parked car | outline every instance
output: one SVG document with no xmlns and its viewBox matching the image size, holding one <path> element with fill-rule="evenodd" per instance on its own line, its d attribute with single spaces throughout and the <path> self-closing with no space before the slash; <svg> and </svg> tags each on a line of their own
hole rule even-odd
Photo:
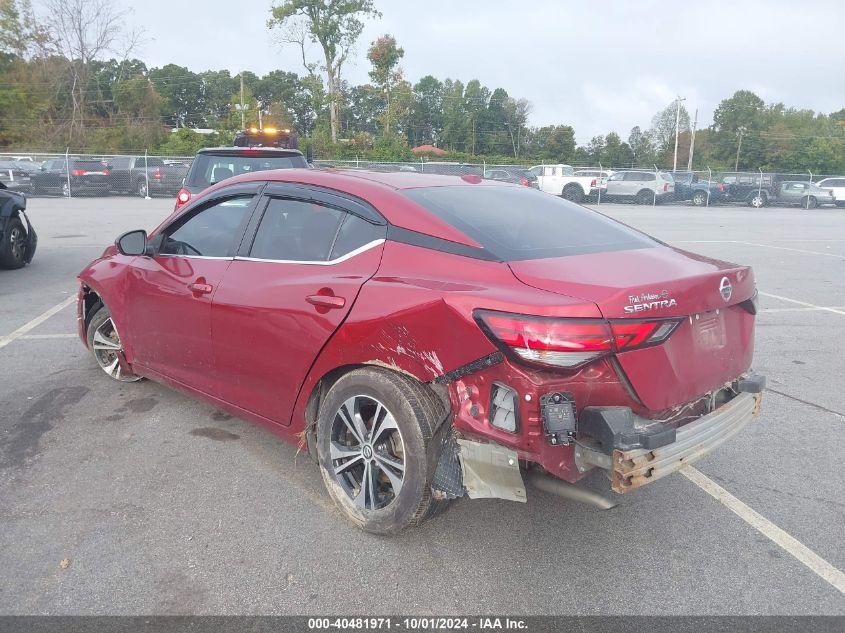
<svg viewBox="0 0 845 633">
<path fill-rule="evenodd" d="M 235 176 L 260 171 L 293 168 L 305 168 L 309 165 L 299 150 L 269 147 L 220 147 L 199 149 L 184 179 L 184 183 L 177 193 L 175 209 L 178 209 L 207 188 Z"/>
<path fill-rule="evenodd" d="M 836 206 L 845 206 L 845 176 L 838 177 L 826 178 L 817 182 L 816 185 L 821 188 L 830 190 L 834 195 Z"/>
<path fill-rule="evenodd" d="M 745 203 L 757 209 L 767 205 L 770 198 L 776 197 L 776 182 L 772 174 L 767 174 L 740 172 L 728 172 L 722 174 L 719 180 L 727 188 L 727 201 L 737 203 Z"/>
<path fill-rule="evenodd" d="M 728 187 L 721 182 L 702 180 L 694 172 L 678 171 L 671 173 L 675 184 L 674 200 L 681 201 L 690 201 L 696 206 L 702 206 L 729 201 Z"/>
<path fill-rule="evenodd" d="M 690 254 L 578 205 L 523 186 L 474 178 L 345 170 L 293 169 L 250 173 L 219 182 L 150 232 L 128 231 L 79 274 L 78 333 L 104 372 L 122 382 L 148 377 L 179 388 L 237 416 L 259 423 L 309 452 L 317 462 L 331 498 L 350 521 L 368 531 L 389 534 L 424 520 L 451 499 L 463 496 L 527 500 L 526 483 L 560 491 L 596 469 L 607 471 L 613 491 L 625 493 L 680 469 L 713 450 L 757 416 L 764 380 L 751 372 L 756 304 L 755 276 L 750 268 Z"/>
<path fill-rule="evenodd" d="M 824 189 L 809 181 L 781 181 L 776 190 L 776 195 L 768 199 L 769 204 L 800 206 L 807 208 L 816 208 L 822 205 L 835 205 L 836 201 L 832 189 Z"/>
<path fill-rule="evenodd" d="M 99 195 L 107 195 L 109 191 L 109 168 L 102 160 L 73 158 L 67 161 L 63 158 L 47 160 L 31 178 L 31 185 L 33 193 L 58 193 L 65 196 L 88 194 Z M 70 170 L 68 174 L 68 165 Z"/>
<path fill-rule="evenodd" d="M 8 190 L 22 191 L 26 192 L 31 190 L 31 177 L 32 171 L 26 168 L 22 162 L 14 161 L 0 161 L 0 181 L 5 185 Z"/>
<path fill-rule="evenodd" d="M 674 181 L 670 172 L 658 171 L 632 170 L 616 172 L 608 178 L 605 190 L 608 199 L 626 200 L 633 201 L 638 204 L 652 204 L 667 201 L 673 198 L 675 187 Z"/>
<path fill-rule="evenodd" d="M 606 188 L 606 180 L 615 172 L 612 170 L 580 169 L 574 171 L 574 176 L 581 177 L 598 178 L 598 186 L 603 192 Z"/>
<path fill-rule="evenodd" d="M 37 245 L 37 236 L 25 212 L 26 204 L 26 197 L 21 193 L 7 189 L 4 183 L 0 182 L 0 268 L 9 269 L 21 268 L 32 261 Z"/>
<path fill-rule="evenodd" d="M 109 159 L 109 185 L 111 192 L 121 194 L 136 194 L 141 197 L 146 197 L 150 195 L 174 195 L 179 191 L 188 172 L 188 168 L 180 164 L 166 164 L 161 158 L 155 157 L 133 156 L 116 156 Z"/>
<path fill-rule="evenodd" d="M 504 182 L 508 182 L 538 188 L 537 178 L 527 170 L 513 167 L 495 167 L 484 172 L 483 178 Z"/>
<path fill-rule="evenodd" d="M 598 192 L 598 176 L 583 176 L 575 175 L 574 167 L 564 164 L 555 165 L 540 165 L 532 167 L 529 172 L 537 178 L 539 190 L 559 196 L 574 202 L 580 202 L 587 197 Z"/>
</svg>

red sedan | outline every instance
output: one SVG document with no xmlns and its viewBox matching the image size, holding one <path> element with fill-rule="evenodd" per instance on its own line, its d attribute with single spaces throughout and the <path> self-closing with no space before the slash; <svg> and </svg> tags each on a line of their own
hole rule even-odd
<svg viewBox="0 0 845 633">
<path fill-rule="evenodd" d="M 608 472 L 613 492 L 624 493 L 673 472 L 712 450 L 757 416 L 764 379 L 751 371 L 756 307 L 755 281 L 751 269 L 678 250 L 591 210 L 529 188 L 479 179 L 404 173 L 291 169 L 238 176 L 206 190 L 152 231 L 127 232 L 79 275 L 79 334 L 103 370 L 118 381 L 151 378 L 201 398 L 305 446 L 319 464 L 330 496 L 353 522 L 372 532 L 390 533 L 421 521 L 455 497 L 526 499 L 525 480 L 566 496 L 596 499 L 573 483 L 597 468 Z"/>
</svg>

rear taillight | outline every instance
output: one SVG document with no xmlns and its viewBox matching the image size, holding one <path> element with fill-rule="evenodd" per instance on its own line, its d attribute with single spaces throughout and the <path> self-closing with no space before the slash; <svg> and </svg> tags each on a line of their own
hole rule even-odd
<svg viewBox="0 0 845 633">
<path fill-rule="evenodd" d="M 156 170 L 153 174 L 153 178 L 156 180 L 161 180 L 162 176 L 160 169 L 156 169 Z"/>
<path fill-rule="evenodd" d="M 84 170 L 80 169 L 74 169 L 72 170 L 71 171 L 71 175 L 76 176 L 82 176 L 88 173 Z"/>
<path fill-rule="evenodd" d="M 191 198 L 191 194 L 189 190 L 182 188 L 177 193 L 175 209 L 178 209 L 186 204 Z"/>
<path fill-rule="evenodd" d="M 475 312 L 475 318 L 488 336 L 524 361 L 557 367 L 572 368 L 610 354 L 658 344 L 666 340 L 680 323 L 681 319 L 666 319 L 646 321 L 554 318 L 512 314 L 479 310 Z"/>
<path fill-rule="evenodd" d="M 528 179 L 523 177 L 524 178 L 520 178 L 520 184 L 524 186 L 529 186 L 529 184 L 530 184 Z"/>
<path fill-rule="evenodd" d="M 591 188 L 595 188 L 597 184 L 597 180 L 596 179 L 592 179 L 591 182 Z"/>
<path fill-rule="evenodd" d="M 668 192 L 669 188 L 669 184 L 668 183 L 664 183 L 663 187 L 663 191 L 666 192 Z"/>
<path fill-rule="evenodd" d="M 717 184 L 717 188 L 720 193 L 724 192 L 725 187 L 724 186 L 722 183 Z"/>
<path fill-rule="evenodd" d="M 103 172 L 104 175 L 108 176 L 110 174 L 110 170 L 106 169 Z"/>
</svg>

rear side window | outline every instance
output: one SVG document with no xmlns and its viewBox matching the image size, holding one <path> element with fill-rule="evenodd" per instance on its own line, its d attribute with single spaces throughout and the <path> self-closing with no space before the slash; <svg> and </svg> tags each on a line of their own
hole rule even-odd
<svg viewBox="0 0 845 633">
<path fill-rule="evenodd" d="M 315 203 L 292 199 L 271 198 L 259 225 L 250 253 L 250 257 L 261 259 L 304 262 L 328 260 L 345 212 Z"/>
<path fill-rule="evenodd" d="M 330 259 L 337 259 L 379 239 L 384 237 L 386 227 L 375 225 L 353 214 L 346 214 L 331 252 Z"/>
<path fill-rule="evenodd" d="M 199 153 L 193 162 L 186 184 L 190 186 L 205 187 L 238 175 L 260 171 L 291 168 L 307 168 L 307 163 L 302 155 L 250 155 L 242 154 L 222 155 Z"/>
<path fill-rule="evenodd" d="M 404 190 L 402 193 L 439 218 L 450 224 L 477 242 L 496 257 L 505 261 L 535 259 L 611 251 L 655 247 L 659 242 L 605 216 L 557 197 L 524 187 L 484 186 L 448 186 Z"/>
<path fill-rule="evenodd" d="M 77 160 L 72 163 L 74 169 L 79 169 L 89 171 L 103 171 L 108 168 L 106 166 L 103 162 L 98 161 L 84 160 Z"/>
<path fill-rule="evenodd" d="M 240 238 L 240 228 L 246 212 L 254 196 L 251 195 L 226 199 L 208 206 L 186 220 L 167 230 L 160 252 L 167 255 L 215 257 L 227 257 L 234 244 L 235 238 Z"/>
</svg>

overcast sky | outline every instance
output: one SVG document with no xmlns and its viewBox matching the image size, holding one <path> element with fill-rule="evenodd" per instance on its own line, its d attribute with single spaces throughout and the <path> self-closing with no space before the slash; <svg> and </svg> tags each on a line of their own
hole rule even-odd
<svg viewBox="0 0 845 633">
<path fill-rule="evenodd" d="M 406 52 L 401 65 L 412 84 L 426 74 L 465 81 L 476 78 L 489 88 L 504 87 L 511 96 L 527 98 L 533 105 L 531 125 L 573 124 L 579 143 L 612 130 L 626 139 L 633 125 L 648 127 L 653 114 L 671 102 L 677 93 L 685 97 L 690 116 L 699 108 L 699 127 L 709 125 L 717 102 L 743 87 L 753 90 L 766 101 L 827 112 L 845 108 L 845 48 L 841 42 L 845 22 L 845 0 L 635 1 L 495 0 L 375 0 L 383 18 L 367 22 L 355 60 L 346 67 L 345 78 L 355 84 L 368 82 L 366 52 L 369 43 L 383 33 L 392 33 Z M 172 62 L 199 71 L 210 69 L 250 70 L 260 75 L 277 68 L 302 73 L 297 49 L 280 47 L 265 27 L 271 0 L 146 0 L 142 3 L 122 1 L 133 7 L 129 22 L 145 29 L 148 39 L 139 55 L 152 67 Z M 315 59 L 320 52 L 315 45 L 311 51 Z"/>
</svg>

